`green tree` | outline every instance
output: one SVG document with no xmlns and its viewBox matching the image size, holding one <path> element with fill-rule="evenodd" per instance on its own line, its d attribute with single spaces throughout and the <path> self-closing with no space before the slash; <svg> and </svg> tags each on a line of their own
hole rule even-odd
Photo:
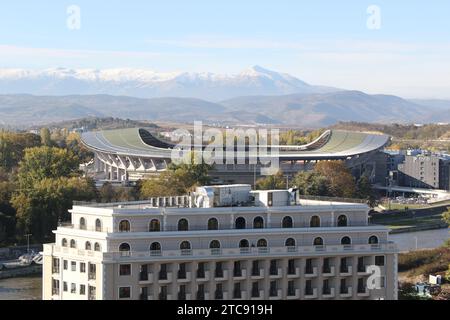
<svg viewBox="0 0 450 320">
<path fill-rule="evenodd" d="M 324 196 L 330 196 L 328 185 L 328 181 L 325 177 L 318 173 L 313 171 L 314 172 L 300 172 L 295 175 L 293 181 L 293 185 L 297 187 L 299 191 L 299 194 L 303 195 Z"/>
<path fill-rule="evenodd" d="M 369 180 L 367 176 L 363 175 L 365 176 L 360 177 L 360 178 L 357 183 L 357 190 L 356 194 L 359 198 L 364 199 L 366 200 L 368 205 L 372 207 L 374 207 L 376 203 L 376 199 L 371 185 Z"/>
<path fill-rule="evenodd" d="M 281 171 L 279 171 L 274 175 L 270 175 L 266 177 L 258 179 L 256 182 L 256 189 L 261 190 L 283 189 L 286 189 L 287 184 L 287 180 Z"/>
<path fill-rule="evenodd" d="M 202 185 L 208 185 L 210 181 L 209 172 L 213 167 L 204 163 L 197 164 L 195 163 L 193 154 L 190 154 L 191 163 L 177 165 L 172 163 L 168 166 L 168 170 L 156 177 L 141 181 L 139 193 L 141 198 L 145 198 L 172 195 L 182 195 L 192 190 L 197 186 Z"/>
<path fill-rule="evenodd" d="M 39 146 L 40 144 L 40 140 L 39 136 L 34 134 L 28 133 L 16 133 L 4 131 L 0 131 L 0 168 L 7 172 L 9 172 L 18 165 L 19 161 L 23 158 L 24 149 Z"/>
<path fill-rule="evenodd" d="M 442 220 L 449 225 L 450 225 L 450 207 L 446 209 L 448 210 L 442 214 Z"/>
<path fill-rule="evenodd" d="M 78 158 L 70 151 L 53 147 L 42 146 L 44 147 L 38 147 L 25 149 L 25 154 L 19 166 L 18 175 L 19 188 L 24 189 L 31 188 L 35 182 L 48 178 L 68 177 L 72 175 L 76 175 L 79 163 Z"/>
<path fill-rule="evenodd" d="M 73 200 L 91 200 L 96 198 L 96 190 L 94 182 L 90 179 L 79 178 L 75 177 L 61 177 L 57 178 L 45 178 L 34 183 L 32 187 L 25 192 L 15 193 L 11 201 L 17 212 L 17 228 L 20 234 L 32 233 L 35 240 L 40 241 L 45 241 L 52 238 L 52 232 L 57 226 L 58 221 L 65 221 L 68 217 L 68 211 L 72 206 Z"/>
<path fill-rule="evenodd" d="M 43 128 L 41 128 L 40 133 L 41 140 L 41 144 L 44 146 L 50 147 L 54 144 L 53 143 L 51 139 L 51 134 L 49 129 L 45 127 Z"/>
</svg>

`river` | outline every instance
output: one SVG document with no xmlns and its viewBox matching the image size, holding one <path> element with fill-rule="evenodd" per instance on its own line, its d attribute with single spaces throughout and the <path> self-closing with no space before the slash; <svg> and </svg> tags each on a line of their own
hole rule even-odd
<svg viewBox="0 0 450 320">
<path fill-rule="evenodd" d="M 40 300 L 42 297 L 42 278 L 39 276 L 31 276 L 27 277 L 20 277 L 0 280 L 0 300 Z M 400 251 L 416 250 L 416 238 L 417 240 L 417 249 L 432 248 L 441 246 L 445 240 L 449 238 L 449 229 L 437 229 L 433 230 L 396 234 L 389 236 L 390 240 L 394 241 L 398 244 Z"/>
<path fill-rule="evenodd" d="M 394 234 L 389 236 L 389 240 L 396 242 L 398 246 L 400 251 L 409 251 L 419 249 L 428 249 L 435 248 L 440 246 L 450 237 L 448 228 L 439 229 L 429 230 L 414 232 Z"/>
</svg>

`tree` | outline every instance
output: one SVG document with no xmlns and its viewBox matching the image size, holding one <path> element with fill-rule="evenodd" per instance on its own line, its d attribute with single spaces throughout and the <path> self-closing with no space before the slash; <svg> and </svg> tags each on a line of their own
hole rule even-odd
<svg viewBox="0 0 450 320">
<path fill-rule="evenodd" d="M 330 196 L 330 190 L 329 192 L 328 182 L 327 178 L 318 173 L 313 171 L 314 172 L 299 172 L 295 175 L 293 180 L 293 184 L 298 188 L 299 194 L 303 195 L 324 196 Z"/>
<path fill-rule="evenodd" d="M 15 229 L 15 209 L 11 206 L 10 201 L 15 188 L 14 183 L 7 181 L 0 181 L 0 243 L 5 241 L 14 237 Z"/>
<path fill-rule="evenodd" d="M 446 209 L 448 210 L 442 214 L 442 220 L 449 225 L 450 225 L 450 207 Z"/>
<path fill-rule="evenodd" d="M 329 185 L 329 189 L 332 196 L 339 197 L 354 197 L 356 192 L 356 188 L 354 178 L 349 170 L 342 161 L 320 161 L 315 166 L 314 171 L 327 178 Z"/>
<path fill-rule="evenodd" d="M 266 177 L 258 179 L 256 182 L 256 189 L 261 190 L 282 189 L 286 189 L 287 184 L 286 179 L 282 172 L 278 171 L 275 175 L 270 175 Z"/>
<path fill-rule="evenodd" d="M 356 194 L 359 198 L 367 200 L 367 204 L 372 207 L 374 207 L 376 203 L 376 201 L 372 187 L 369 180 L 367 176 L 364 175 L 358 180 L 357 185 L 357 190 Z"/>
<path fill-rule="evenodd" d="M 78 158 L 70 151 L 53 147 L 42 146 L 44 147 L 38 147 L 25 149 L 25 154 L 19 166 L 18 176 L 19 188 L 24 189 L 31 188 L 35 182 L 43 179 L 50 178 L 67 177 L 78 174 L 77 173 L 79 162 Z"/>
<path fill-rule="evenodd" d="M 39 136 L 34 134 L 28 133 L 16 133 L 4 131 L 0 131 L 0 168 L 4 170 L 5 172 L 9 172 L 18 165 L 19 161 L 22 159 L 24 151 L 27 148 L 35 147 L 40 145 L 40 140 Z"/>
<path fill-rule="evenodd" d="M 191 154 L 191 163 L 177 165 L 172 163 L 168 166 L 168 170 L 163 172 L 158 176 L 147 180 L 143 180 L 140 184 L 140 188 L 139 192 L 141 198 L 145 198 L 171 195 L 182 195 L 194 189 L 196 186 L 209 184 L 210 180 L 208 173 L 212 168 L 211 166 L 204 163 L 195 164 L 193 154 Z"/>
<path fill-rule="evenodd" d="M 58 221 L 65 221 L 68 217 L 68 209 L 72 207 L 72 200 L 91 200 L 96 198 L 96 190 L 94 180 L 75 177 L 60 177 L 58 178 L 46 178 L 34 182 L 33 186 L 25 192 L 21 192 L 14 194 L 11 201 L 17 212 L 17 228 L 20 234 L 32 233 L 35 240 L 39 241 L 43 241 L 51 239 L 53 230 L 57 227 Z"/>
<path fill-rule="evenodd" d="M 41 144 L 44 146 L 50 147 L 54 144 L 53 143 L 51 139 L 50 129 L 49 131 L 49 129 L 44 127 L 45 128 L 41 128 L 40 133 L 41 140 Z"/>
</svg>

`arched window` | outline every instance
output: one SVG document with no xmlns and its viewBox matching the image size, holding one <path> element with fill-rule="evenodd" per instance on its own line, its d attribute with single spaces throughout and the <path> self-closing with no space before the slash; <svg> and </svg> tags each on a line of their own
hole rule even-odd
<svg viewBox="0 0 450 320">
<path fill-rule="evenodd" d="M 282 221 L 282 228 L 292 228 L 293 226 L 293 222 L 291 217 L 289 216 L 285 216 Z"/>
<path fill-rule="evenodd" d="M 219 246 L 221 246 L 219 241 L 217 240 L 212 240 L 210 243 L 209 247 L 212 249 L 216 249 L 221 247 Z"/>
<path fill-rule="evenodd" d="M 127 243 L 121 243 L 119 247 L 119 251 L 123 252 L 130 251 L 130 245 Z"/>
<path fill-rule="evenodd" d="M 183 218 L 178 221 L 178 231 L 188 231 L 189 227 L 188 222 L 187 220 Z"/>
<path fill-rule="evenodd" d="M 285 244 L 285 246 L 289 247 L 293 247 L 296 246 L 296 242 L 295 239 L 291 238 L 287 238 L 289 239 L 286 239 Z"/>
<path fill-rule="evenodd" d="M 238 229 L 245 229 L 246 227 L 246 222 L 245 218 L 241 217 L 238 217 L 235 221 L 235 228 Z"/>
<path fill-rule="evenodd" d="M 160 230 L 160 221 L 157 219 L 153 219 L 150 221 L 149 228 L 149 232 L 159 232 Z"/>
<path fill-rule="evenodd" d="M 85 244 L 85 250 L 91 250 L 92 248 L 91 249 L 91 244 L 88 240 Z"/>
<path fill-rule="evenodd" d="M 150 247 L 150 251 L 159 251 L 161 250 L 161 246 L 159 242 L 155 242 L 151 243 Z"/>
<path fill-rule="evenodd" d="M 351 239 L 349 238 L 351 237 L 345 236 L 341 239 L 341 244 L 344 245 L 350 245 L 351 243 Z"/>
<path fill-rule="evenodd" d="M 337 222 L 337 226 L 340 227 L 341 227 L 347 226 L 347 216 L 345 215 L 340 215 L 338 218 Z"/>
<path fill-rule="evenodd" d="M 185 241 L 181 242 L 180 246 L 180 250 L 187 250 L 191 249 L 191 245 L 189 241 Z"/>
<path fill-rule="evenodd" d="M 101 251 L 101 247 L 99 243 L 97 241 L 94 246 L 94 250 L 97 251 Z"/>
<path fill-rule="evenodd" d="M 370 237 L 369 238 L 368 243 L 371 244 L 378 244 L 378 237 L 376 236 L 372 236 Z"/>
<path fill-rule="evenodd" d="M 82 230 L 86 230 L 86 222 L 85 218 L 81 217 L 83 218 L 80 218 L 79 224 L 79 228 Z"/>
<path fill-rule="evenodd" d="M 313 244 L 315 246 L 322 246 L 323 244 L 323 239 L 320 237 L 318 237 L 314 239 Z"/>
<path fill-rule="evenodd" d="M 72 239 L 70 242 L 70 247 L 72 248 L 76 248 L 76 244 L 75 240 Z"/>
<path fill-rule="evenodd" d="M 259 217 L 255 217 L 253 221 L 253 228 L 255 229 L 264 228 L 264 221 L 262 217 L 258 216 Z"/>
<path fill-rule="evenodd" d="M 101 221 L 100 219 L 96 219 L 95 225 L 95 229 L 98 233 L 99 232 L 102 230 Z"/>
<path fill-rule="evenodd" d="M 61 242 L 62 247 L 67 247 L 67 239 L 65 238 L 63 238 Z"/>
<path fill-rule="evenodd" d="M 239 246 L 241 248 L 248 248 L 249 246 L 249 241 L 246 239 L 242 239 L 241 241 L 240 239 Z"/>
<path fill-rule="evenodd" d="M 267 247 L 267 241 L 264 239 L 259 239 L 257 242 L 257 247 Z"/>
<path fill-rule="evenodd" d="M 129 232 L 130 230 L 130 222 L 127 220 L 122 220 L 121 222 L 120 220 L 119 227 L 119 232 Z"/>
<path fill-rule="evenodd" d="M 320 217 L 318 216 L 312 216 L 310 222 L 310 227 L 320 227 Z"/>
<path fill-rule="evenodd" d="M 210 218 L 208 221 L 208 230 L 218 230 L 218 220 L 215 218 Z"/>
</svg>

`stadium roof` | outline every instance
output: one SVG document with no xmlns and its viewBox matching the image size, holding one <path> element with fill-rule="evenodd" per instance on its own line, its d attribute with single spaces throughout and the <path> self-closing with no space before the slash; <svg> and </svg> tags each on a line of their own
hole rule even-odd
<svg viewBox="0 0 450 320">
<path fill-rule="evenodd" d="M 389 141 L 390 137 L 386 135 L 369 133 L 335 130 L 327 130 L 322 135 L 312 142 L 303 146 L 288 145 L 279 145 L 279 158 L 283 160 L 342 159 L 366 153 L 383 148 Z M 111 130 L 87 132 L 82 134 L 82 141 L 89 149 L 101 152 L 120 155 L 155 158 L 170 159 L 174 145 L 160 140 L 145 129 L 141 128 L 130 128 L 126 129 Z"/>
</svg>

